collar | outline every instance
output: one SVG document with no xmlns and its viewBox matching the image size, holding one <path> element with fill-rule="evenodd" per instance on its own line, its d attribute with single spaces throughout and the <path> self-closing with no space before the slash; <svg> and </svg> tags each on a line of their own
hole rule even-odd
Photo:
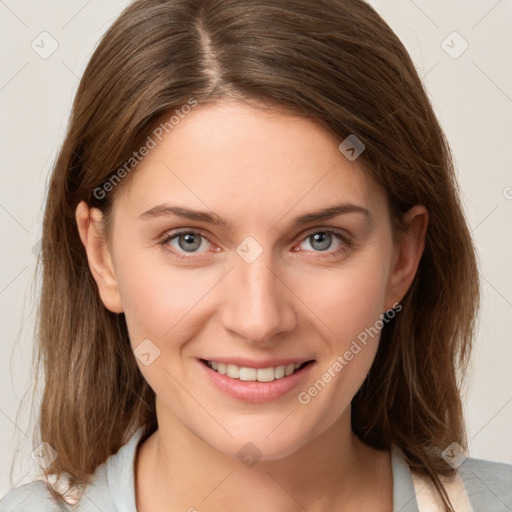
<svg viewBox="0 0 512 512">
<path fill-rule="evenodd" d="M 135 491 L 135 457 L 138 445 L 145 427 L 141 427 L 135 432 L 127 443 L 115 454 L 108 459 L 106 467 L 106 476 L 108 489 L 111 495 L 116 511 L 123 512 L 137 512 L 136 508 Z"/>
<path fill-rule="evenodd" d="M 393 484 L 393 512 L 419 512 L 416 495 L 411 473 L 404 454 L 400 447 L 393 443 L 391 446 L 391 457 Z"/>
</svg>

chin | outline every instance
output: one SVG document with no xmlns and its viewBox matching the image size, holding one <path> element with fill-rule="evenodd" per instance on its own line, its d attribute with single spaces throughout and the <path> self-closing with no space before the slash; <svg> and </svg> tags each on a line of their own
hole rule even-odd
<svg viewBox="0 0 512 512">
<path fill-rule="evenodd" d="M 245 425 L 239 426 L 237 430 L 227 428 L 233 436 L 219 434 L 214 440 L 210 433 L 200 438 L 213 449 L 228 457 L 236 458 L 244 462 L 244 460 L 271 461 L 279 460 L 287 457 L 298 451 L 316 436 L 312 431 L 304 431 L 304 424 L 295 418 L 294 425 L 278 425 L 284 418 L 281 416 L 272 422 L 266 421 L 257 425 L 253 423 L 251 429 Z M 300 426 L 300 431 L 293 428 Z"/>
</svg>

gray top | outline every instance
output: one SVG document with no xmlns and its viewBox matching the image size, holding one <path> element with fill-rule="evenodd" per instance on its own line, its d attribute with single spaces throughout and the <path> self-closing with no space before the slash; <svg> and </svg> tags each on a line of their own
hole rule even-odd
<svg viewBox="0 0 512 512">
<path fill-rule="evenodd" d="M 136 450 L 143 430 L 139 429 L 123 447 L 98 468 L 91 482 L 77 505 L 57 504 L 50 495 L 47 485 L 41 481 L 32 482 L 11 490 L 0 503 L 0 512 L 59 512 L 63 511 L 88 512 L 137 512 L 135 504 L 134 468 Z M 512 512 L 512 465 L 468 458 L 458 469 L 474 512 Z M 391 454 L 393 485 L 393 512 L 419 512 L 411 473 L 402 450 L 395 445 L 391 446 Z"/>
</svg>

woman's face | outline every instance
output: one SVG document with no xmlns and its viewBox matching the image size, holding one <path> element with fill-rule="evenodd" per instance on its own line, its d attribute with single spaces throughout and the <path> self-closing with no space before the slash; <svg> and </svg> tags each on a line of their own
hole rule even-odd
<svg viewBox="0 0 512 512">
<path fill-rule="evenodd" d="M 124 312 L 139 367 L 156 394 L 159 423 L 196 436 L 217 450 L 234 456 L 249 441 L 269 460 L 291 453 L 333 427 L 350 424 L 350 402 L 369 371 L 377 349 L 383 313 L 403 297 L 415 271 L 415 257 L 401 263 L 399 248 L 393 242 L 388 206 L 383 192 L 369 179 L 356 160 L 350 162 L 338 148 L 339 141 L 311 121 L 279 113 L 266 113 L 239 103 L 227 102 L 194 108 L 146 156 L 115 199 L 106 263 L 113 276 L 109 285 L 95 275 L 104 304 L 113 311 Z"/>
</svg>

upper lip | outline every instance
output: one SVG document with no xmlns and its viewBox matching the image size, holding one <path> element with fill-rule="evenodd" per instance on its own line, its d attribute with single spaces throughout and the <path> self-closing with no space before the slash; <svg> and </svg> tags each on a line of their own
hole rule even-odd
<svg viewBox="0 0 512 512">
<path fill-rule="evenodd" d="M 289 358 L 269 359 L 260 361 L 256 361 L 253 359 L 239 358 L 215 357 L 201 358 L 203 360 L 226 364 L 232 364 L 241 367 L 260 369 L 292 364 L 303 364 L 315 360 L 312 358 Z"/>
</svg>

